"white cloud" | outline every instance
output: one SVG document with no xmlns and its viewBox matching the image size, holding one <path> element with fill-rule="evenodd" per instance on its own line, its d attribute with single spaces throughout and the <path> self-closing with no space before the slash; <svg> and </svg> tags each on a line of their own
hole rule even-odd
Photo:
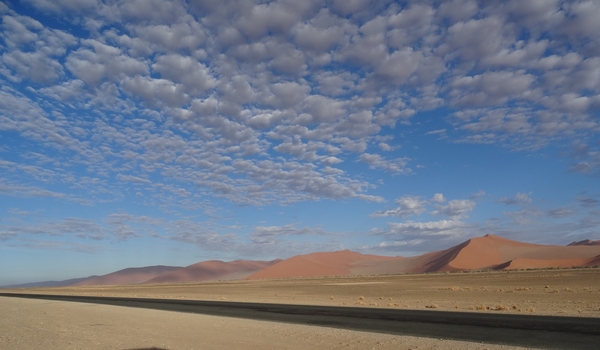
<svg viewBox="0 0 600 350">
<path fill-rule="evenodd" d="M 471 200 L 451 200 L 445 205 L 441 205 L 435 204 L 436 210 L 433 215 L 440 214 L 445 215 L 453 219 L 457 219 L 465 216 L 474 209 L 476 203 Z"/>
<path fill-rule="evenodd" d="M 396 200 L 398 207 L 394 209 L 372 213 L 371 216 L 376 218 L 383 217 L 395 216 L 404 217 L 408 217 L 422 214 L 426 210 L 425 206 L 427 203 L 427 201 L 422 200 L 417 196 L 404 196 Z"/>
<path fill-rule="evenodd" d="M 411 169 L 407 167 L 409 158 L 399 158 L 391 160 L 387 160 L 378 154 L 364 153 L 359 156 L 359 160 L 363 162 L 368 164 L 370 168 L 375 169 L 382 169 L 393 173 L 400 174 L 410 173 Z"/>
<path fill-rule="evenodd" d="M 441 193 L 436 193 L 431 200 L 433 202 L 442 203 L 446 201 L 446 200 L 443 194 Z"/>
<path fill-rule="evenodd" d="M 440 220 L 442 221 L 422 222 L 394 223 L 388 223 L 388 227 L 389 231 L 385 235 L 416 236 L 463 236 L 468 225 L 462 222 L 453 220 Z"/>
</svg>

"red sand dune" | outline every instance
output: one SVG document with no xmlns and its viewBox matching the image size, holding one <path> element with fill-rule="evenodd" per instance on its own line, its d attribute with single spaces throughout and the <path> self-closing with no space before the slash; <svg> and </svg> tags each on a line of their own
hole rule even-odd
<svg viewBox="0 0 600 350">
<path fill-rule="evenodd" d="M 111 285 L 134 284 L 143 282 L 165 273 L 176 270 L 181 269 L 181 267 L 165 266 L 148 266 L 150 267 L 133 268 L 129 268 L 121 270 L 101 276 L 91 277 L 73 285 L 79 286 L 100 285 Z"/>
<path fill-rule="evenodd" d="M 558 246 L 529 244 L 515 241 L 492 235 L 487 235 L 483 237 L 474 238 L 449 249 L 406 259 L 405 261 L 379 264 L 396 264 L 396 273 L 405 273 L 445 271 L 456 271 L 486 269 L 517 269 L 559 267 L 593 266 L 599 262 L 600 246 L 596 245 Z M 389 266 L 375 266 L 368 272 L 377 273 L 377 269 L 382 269 L 390 274 L 394 269 Z"/>
<path fill-rule="evenodd" d="M 355 269 L 368 266 L 376 262 L 397 259 L 403 259 L 390 257 L 371 255 L 366 255 L 355 252 L 345 250 L 343 251 L 314 253 L 303 255 L 298 255 L 282 261 L 270 267 L 264 269 L 248 277 L 248 279 L 256 279 L 279 278 L 333 276 L 340 275 L 349 275 Z"/>
<path fill-rule="evenodd" d="M 258 273 L 249 277 L 256 278 L 304 277 L 313 276 L 340 275 L 362 275 L 437 272 L 488 269 L 514 269 L 585 266 L 595 266 L 600 264 L 600 246 L 594 245 L 560 246 L 529 244 L 515 241 L 492 235 L 471 239 L 448 249 L 407 258 L 386 258 L 370 255 L 364 255 L 348 251 L 332 253 L 319 253 L 293 257 Z M 363 256 L 360 264 L 346 262 L 353 256 Z M 318 254 L 329 257 L 329 261 L 313 261 Z M 339 257 L 344 257 L 345 261 L 333 261 Z"/>
<path fill-rule="evenodd" d="M 145 282 L 146 283 L 168 283 L 191 282 L 195 282 L 217 280 L 227 280 L 242 279 L 254 273 L 281 261 L 281 259 L 270 261 L 254 261 L 238 260 L 229 262 L 225 262 L 216 260 L 206 261 L 195 264 L 173 271 L 165 273 Z"/>
</svg>

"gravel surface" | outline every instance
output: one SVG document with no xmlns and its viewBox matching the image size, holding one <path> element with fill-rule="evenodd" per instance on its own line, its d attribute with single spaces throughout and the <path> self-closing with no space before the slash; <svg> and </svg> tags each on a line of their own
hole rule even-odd
<svg viewBox="0 0 600 350">
<path fill-rule="evenodd" d="M 45 349 L 49 350 L 80 349 L 266 349 L 460 349 L 525 349 L 503 345 L 480 344 L 457 341 L 354 331 L 324 327 L 300 325 L 183 313 L 112 306 L 55 301 L 33 300 L 2 297 L 0 301 L 0 349 Z"/>
</svg>

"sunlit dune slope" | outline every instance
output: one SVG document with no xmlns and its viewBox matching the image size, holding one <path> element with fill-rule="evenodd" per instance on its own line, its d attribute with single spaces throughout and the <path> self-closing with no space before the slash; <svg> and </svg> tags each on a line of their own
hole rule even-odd
<svg viewBox="0 0 600 350">
<path fill-rule="evenodd" d="M 166 283 L 189 282 L 195 282 L 217 280 L 227 280 L 242 279 L 254 273 L 281 261 L 279 259 L 271 261 L 256 261 L 238 260 L 229 262 L 225 262 L 216 260 L 206 261 L 194 264 L 174 271 L 168 272 L 147 281 L 146 283 Z"/>
<path fill-rule="evenodd" d="M 298 255 L 282 261 L 272 266 L 262 270 L 248 277 L 250 279 L 280 278 L 303 277 L 333 276 L 338 275 L 347 275 L 352 274 L 353 270 L 366 267 L 380 261 L 387 261 L 401 258 L 388 257 L 373 255 L 366 255 L 347 250 L 342 251 L 313 253 L 304 255 Z"/>
</svg>

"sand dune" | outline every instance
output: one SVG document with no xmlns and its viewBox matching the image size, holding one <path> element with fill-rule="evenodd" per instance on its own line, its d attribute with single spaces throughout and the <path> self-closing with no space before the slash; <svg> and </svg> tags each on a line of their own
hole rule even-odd
<svg viewBox="0 0 600 350">
<path fill-rule="evenodd" d="M 566 268 L 581 266 L 600 266 L 600 246 L 586 243 L 566 246 L 541 245 L 519 242 L 489 234 L 488 235 L 471 239 L 448 249 L 407 258 L 366 255 L 350 251 L 327 253 L 316 253 L 292 257 L 257 273 L 249 277 L 250 279 L 308 277 L 343 275 L 366 275 L 457 271 L 491 269 L 515 269 L 559 267 Z"/>
<path fill-rule="evenodd" d="M 376 265 L 364 272 L 377 273 L 408 273 L 489 269 L 514 269 L 558 267 L 595 266 L 600 262 L 600 246 L 584 244 L 565 246 L 541 245 L 519 242 L 488 234 L 483 237 L 474 238 L 446 250 L 426 254 L 416 257 L 409 258 L 399 262 L 387 262 Z"/>
<path fill-rule="evenodd" d="M 403 259 L 399 258 L 371 255 L 366 255 L 347 250 L 342 251 L 313 253 L 304 255 L 298 255 L 282 261 L 270 267 L 264 269 L 248 277 L 248 279 L 307 277 L 346 275 L 352 274 L 353 270 L 367 267 L 377 262 L 398 259 Z"/>
<path fill-rule="evenodd" d="M 180 269 L 182 267 L 166 266 L 148 266 L 150 267 L 132 268 L 128 268 L 104 275 L 100 276 L 91 277 L 73 285 L 79 286 L 102 285 L 110 285 L 131 284 L 140 283 L 146 281 L 164 273 Z"/>
<path fill-rule="evenodd" d="M 229 262 L 225 262 L 216 260 L 206 261 L 191 265 L 174 271 L 168 272 L 147 281 L 144 283 L 165 283 L 194 282 L 220 280 L 227 280 L 242 279 L 254 273 L 281 261 L 280 259 L 271 261 L 254 261 L 238 260 Z"/>
</svg>

